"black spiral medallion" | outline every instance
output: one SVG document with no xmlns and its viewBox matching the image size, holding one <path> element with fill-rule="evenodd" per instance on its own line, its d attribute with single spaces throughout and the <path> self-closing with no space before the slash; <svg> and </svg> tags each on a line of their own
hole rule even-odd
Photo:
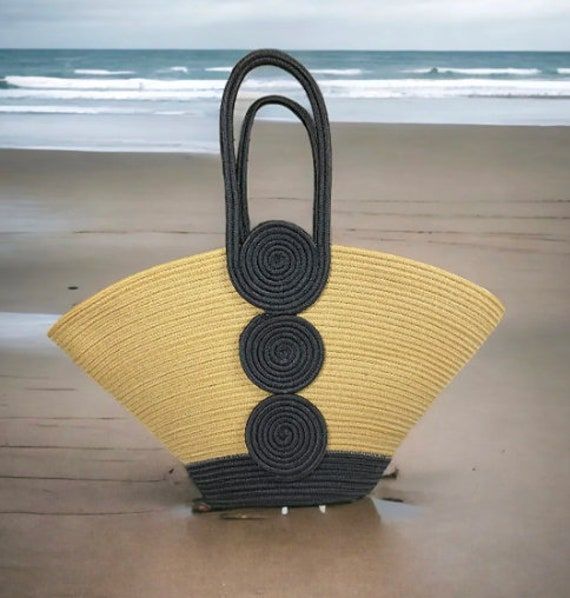
<svg viewBox="0 0 570 598">
<path fill-rule="evenodd" d="M 260 315 L 252 320 L 240 336 L 240 356 L 242 367 L 252 382 L 261 388 L 274 393 L 288 393 L 295 392 L 309 385 L 318 375 L 324 360 L 324 346 L 320 335 L 314 326 L 299 316 L 276 316 Z"/>
<path fill-rule="evenodd" d="M 242 296 L 249 302 L 271 313 L 295 313 L 312 303 L 320 293 L 321 283 L 319 257 L 317 248 L 311 237 L 301 228 L 295 224 L 281 221 L 269 221 L 259 225 L 251 231 L 245 240 L 239 254 L 239 268 L 236 274 Z"/>
<path fill-rule="evenodd" d="M 311 473 L 321 462 L 325 454 L 327 443 L 327 432 L 325 420 L 317 407 L 303 397 L 296 395 L 274 395 L 260 402 L 252 411 L 247 422 L 245 438 L 249 453 L 259 466 L 276 476 L 291 479 L 299 479 Z"/>
</svg>

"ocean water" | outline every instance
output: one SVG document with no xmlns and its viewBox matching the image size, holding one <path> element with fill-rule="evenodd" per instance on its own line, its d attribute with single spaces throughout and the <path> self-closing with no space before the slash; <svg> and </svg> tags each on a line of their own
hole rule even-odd
<svg viewBox="0 0 570 598">
<path fill-rule="evenodd" d="M 246 52 L 222 50 L 0 50 L 0 147 L 21 147 L 140 151 L 218 151 L 218 113 L 220 97 L 231 66 Z M 316 76 L 324 94 L 332 121 L 411 123 L 445 123 L 531 125 L 570 125 L 570 52 L 404 52 L 292 51 Z M 277 69 L 263 68 L 255 71 L 246 79 L 241 95 L 247 99 L 270 93 L 282 93 L 304 102 L 301 88 L 293 79 Z M 291 118 L 284 109 L 268 107 L 262 111 L 262 118 Z"/>
</svg>

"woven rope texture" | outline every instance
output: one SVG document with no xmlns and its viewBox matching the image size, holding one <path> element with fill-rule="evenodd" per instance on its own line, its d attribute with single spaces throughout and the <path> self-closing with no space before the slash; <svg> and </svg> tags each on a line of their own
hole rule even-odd
<svg viewBox="0 0 570 598">
<path fill-rule="evenodd" d="M 389 463 L 389 459 L 376 456 L 349 453 L 327 452 L 319 466 L 309 477 L 296 480 L 278 478 L 262 469 L 247 455 L 210 460 L 187 466 L 189 474 L 205 496 L 210 507 L 222 509 L 249 506 L 261 507 L 279 505 L 315 505 L 354 501 L 368 494 L 375 486 Z"/>
<path fill-rule="evenodd" d="M 239 336 L 250 320 L 261 312 L 237 295 L 227 275 L 225 251 L 217 250 L 151 268 L 115 283 L 72 309 L 55 324 L 48 334 L 92 377 L 138 417 L 180 460 L 186 463 L 247 453 L 243 431 L 250 413 L 267 392 L 253 385 L 242 369 L 239 356 Z M 441 269 L 396 256 L 361 249 L 333 246 L 330 277 L 318 301 L 301 315 L 318 329 L 326 347 L 326 359 L 317 378 L 303 390 L 303 396 L 317 406 L 327 422 L 328 450 L 351 451 L 390 456 L 430 404 L 491 333 L 504 313 L 501 303 L 488 291 Z"/>
</svg>

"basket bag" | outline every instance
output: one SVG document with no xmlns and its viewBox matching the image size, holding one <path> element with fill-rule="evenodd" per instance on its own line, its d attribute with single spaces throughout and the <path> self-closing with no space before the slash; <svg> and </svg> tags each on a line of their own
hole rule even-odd
<svg viewBox="0 0 570 598">
<path fill-rule="evenodd" d="M 328 116 L 321 92 L 309 72 L 291 56 L 271 49 L 249 53 L 232 69 L 220 105 L 220 137 L 226 208 L 226 247 L 159 265 L 115 283 L 65 313 L 48 334 L 84 370 L 140 420 L 185 465 L 208 508 L 311 505 L 353 501 L 373 490 L 401 441 L 438 395 L 493 331 L 504 313 L 500 301 L 485 289 L 441 269 L 385 253 L 335 245 L 330 243 L 331 181 L 331 143 Z M 280 104 L 294 113 L 307 130 L 314 162 L 314 197 L 312 235 L 288 221 L 265 221 L 251 229 L 248 215 L 246 182 L 250 133 L 257 110 L 268 104 Z M 255 100 L 245 114 L 236 155 L 234 144 L 234 109 L 240 84 L 251 69 L 262 66 L 280 67 L 297 79 L 307 94 L 313 114 L 292 100 L 275 94 Z"/>
</svg>

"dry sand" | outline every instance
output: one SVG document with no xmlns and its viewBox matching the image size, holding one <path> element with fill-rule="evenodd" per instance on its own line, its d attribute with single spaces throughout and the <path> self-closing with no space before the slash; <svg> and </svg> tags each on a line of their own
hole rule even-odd
<svg viewBox="0 0 570 598">
<path fill-rule="evenodd" d="M 19 151 L 0 151 L 0 386 L 0 596 L 384 596 L 567 596 L 570 591 L 570 470 L 568 466 L 570 410 L 570 128 L 385 125 L 339 125 L 334 127 L 333 241 L 405 255 L 449 269 L 489 288 L 505 302 L 508 314 L 495 334 L 411 433 L 394 459 L 401 476 L 382 483 L 368 500 L 326 509 L 296 509 L 285 518 L 276 510 L 265 511 L 261 520 L 227 520 L 216 514 L 193 516 L 187 504 L 195 495 L 182 467 L 130 416 L 44 338 L 48 323 L 75 303 L 118 278 L 154 264 L 223 245 L 223 197 L 219 160 L 210 156 Z M 256 128 L 250 182 L 253 219 L 284 217 L 308 226 L 310 219 L 311 172 L 307 147 L 299 126 L 262 123 Z"/>
</svg>

